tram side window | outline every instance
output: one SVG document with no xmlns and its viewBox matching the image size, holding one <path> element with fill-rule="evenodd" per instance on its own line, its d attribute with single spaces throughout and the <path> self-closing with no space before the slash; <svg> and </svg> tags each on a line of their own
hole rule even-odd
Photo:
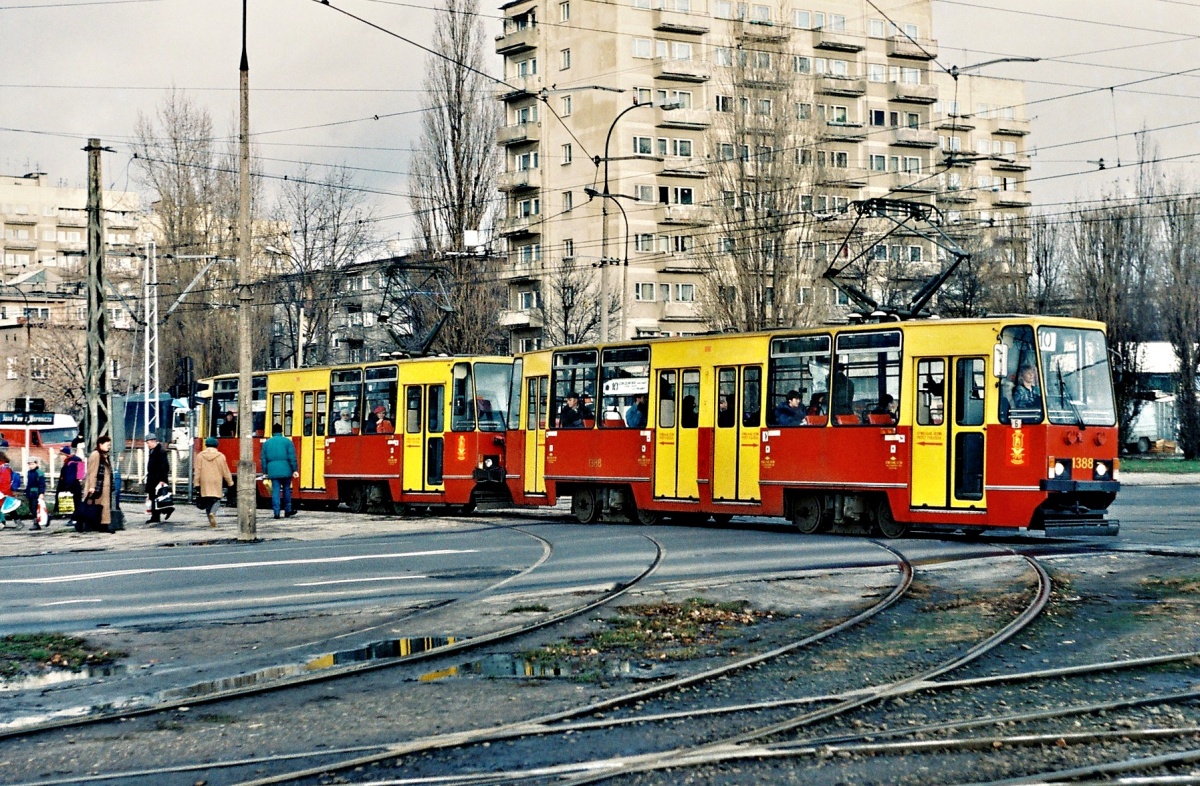
<svg viewBox="0 0 1200 786">
<path fill-rule="evenodd" d="M 779 338 L 772 340 L 769 370 L 769 399 L 768 426 L 823 425 L 828 414 L 831 353 L 831 341 L 828 335 Z"/>
<path fill-rule="evenodd" d="M 761 426 L 762 388 L 761 367 L 755 367 L 745 368 L 743 376 L 742 398 L 743 414 L 743 425 L 747 427 L 756 428 Z"/>
<path fill-rule="evenodd" d="M 421 432 L 422 399 L 422 388 L 419 386 L 408 386 L 406 389 L 406 433 L 413 434 L 417 434 Z"/>
<path fill-rule="evenodd" d="M 700 391 L 700 372 L 696 370 L 685 370 L 682 374 L 682 383 L 679 415 L 680 427 L 687 429 L 694 429 L 698 427 L 699 419 Z"/>
<path fill-rule="evenodd" d="M 918 360 L 917 369 L 917 392 L 916 423 L 923 426 L 942 425 L 944 421 L 945 361 L 940 359 Z"/>
<path fill-rule="evenodd" d="M 716 428 L 731 428 L 736 424 L 737 378 L 737 368 L 723 368 L 718 370 L 717 381 L 717 401 Z"/>
<path fill-rule="evenodd" d="M 361 429 L 360 402 L 362 391 L 362 371 L 358 369 L 343 371 L 334 371 L 331 380 L 331 395 L 329 413 L 329 418 L 332 423 L 332 434 L 337 435 L 348 435 L 359 434 Z"/>
<path fill-rule="evenodd" d="M 982 358 L 969 358 L 956 360 L 956 385 L 955 418 L 958 425 L 976 426 L 984 423 L 984 362 Z"/>
<path fill-rule="evenodd" d="M 266 419 L 266 403 L 267 395 L 266 388 L 267 384 L 265 376 L 254 376 L 252 380 L 252 404 L 251 409 L 253 417 L 253 430 L 256 437 L 263 437 Z"/>
<path fill-rule="evenodd" d="M 1016 418 L 1027 424 L 1041 423 L 1043 419 L 1042 385 L 1038 365 L 1033 328 L 1027 325 L 1005 327 L 1001 332 L 999 342 L 1007 347 L 1007 367 L 1005 375 L 999 380 L 1000 389 L 998 417 L 1005 424 Z"/>
<path fill-rule="evenodd" d="M 398 389 L 397 374 L 397 367 L 393 365 L 366 369 L 365 399 L 366 398 L 367 417 L 362 429 L 363 434 L 389 434 L 395 432 L 393 420 Z"/>
<path fill-rule="evenodd" d="M 520 418 L 522 399 L 523 360 L 519 358 L 514 361 L 511 370 L 507 429 L 516 430 L 520 428 Z"/>
<path fill-rule="evenodd" d="M 445 429 L 444 415 L 445 409 L 445 385 L 431 385 L 428 389 L 427 431 L 431 434 L 442 434 Z"/>
<path fill-rule="evenodd" d="M 843 333 L 837 337 L 835 370 L 832 379 L 832 414 L 837 425 L 891 425 L 896 423 L 900 400 L 900 389 L 901 332 L 897 331 Z"/>
<path fill-rule="evenodd" d="M 662 371 L 659 376 L 658 389 L 658 401 L 657 424 L 658 428 L 674 428 L 676 415 L 676 371 Z"/>
<path fill-rule="evenodd" d="M 237 436 L 236 416 L 237 412 L 238 388 L 238 381 L 234 379 L 218 379 L 215 384 L 210 411 L 212 415 L 209 431 L 210 436 L 231 437 Z"/>
<path fill-rule="evenodd" d="M 555 353 L 553 375 L 553 399 L 550 410 L 556 414 L 554 424 L 556 428 L 593 428 L 595 416 L 592 403 L 597 387 L 597 366 L 598 354 L 596 350 Z M 572 407 L 571 393 L 576 396 Z"/>
<path fill-rule="evenodd" d="M 470 363 L 456 363 L 453 369 L 452 376 L 452 397 L 453 404 L 451 426 L 452 430 L 456 432 L 474 431 L 476 422 L 475 403 L 475 386 Z"/>
<path fill-rule="evenodd" d="M 601 387 L 601 413 L 598 419 L 600 426 L 608 428 L 645 428 L 647 421 L 646 397 L 649 390 L 650 347 L 627 347 L 616 349 L 607 349 L 602 352 Z"/>
<path fill-rule="evenodd" d="M 481 431 L 505 431 L 510 405 L 511 383 L 514 366 L 508 363 L 498 363 L 476 362 L 473 368 L 475 387 L 475 406 L 478 419 L 478 426 Z M 516 397 L 519 403 L 519 392 Z"/>
</svg>

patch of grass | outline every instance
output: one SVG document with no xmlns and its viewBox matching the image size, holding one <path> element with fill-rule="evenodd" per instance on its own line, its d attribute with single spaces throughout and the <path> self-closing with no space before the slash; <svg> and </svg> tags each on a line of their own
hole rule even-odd
<svg viewBox="0 0 1200 786">
<path fill-rule="evenodd" d="M 1200 577 L 1194 576 L 1187 576 L 1164 578 L 1153 576 L 1149 576 L 1142 579 L 1139 583 L 1142 591 L 1153 597 L 1160 598 L 1200 594 Z"/>
<path fill-rule="evenodd" d="M 596 672 L 596 665 L 615 658 L 660 661 L 677 661 L 694 659 L 714 650 L 740 630 L 774 616 L 770 613 L 751 610 L 748 601 L 716 603 L 700 598 L 692 598 L 682 603 L 664 603 L 618 607 L 616 616 L 602 620 L 602 629 L 573 640 L 561 640 L 521 654 L 523 658 L 538 667 L 561 666 L 576 674 Z"/>
<path fill-rule="evenodd" d="M 1134 473 L 1149 472 L 1177 474 L 1200 473 L 1200 459 L 1187 460 L 1179 458 L 1121 458 L 1119 467 L 1122 472 L 1130 472 Z"/>
<path fill-rule="evenodd" d="M 545 613 L 550 611 L 549 607 L 543 604 L 527 604 L 523 605 L 518 605 L 510 608 L 503 613 L 507 614 L 532 613 Z"/>
<path fill-rule="evenodd" d="M 0 677 L 10 679 L 18 676 L 44 673 L 52 669 L 62 669 L 78 671 L 85 667 L 110 665 L 127 655 L 123 652 L 100 649 L 83 639 L 55 633 L 39 633 L 35 634 L 16 634 L 0 638 Z"/>
</svg>

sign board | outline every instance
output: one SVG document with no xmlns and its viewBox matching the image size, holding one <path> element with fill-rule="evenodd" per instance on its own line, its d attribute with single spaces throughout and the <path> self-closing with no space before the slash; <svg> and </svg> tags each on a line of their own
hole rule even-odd
<svg viewBox="0 0 1200 786">
<path fill-rule="evenodd" d="M 55 413 L 51 412 L 39 413 L 7 412 L 0 412 L 0 425 L 54 425 Z"/>
<path fill-rule="evenodd" d="M 603 383 L 602 389 L 605 396 L 625 396 L 641 394 L 647 394 L 649 387 L 649 377 L 635 377 L 633 378 L 620 378 L 608 380 Z"/>
</svg>

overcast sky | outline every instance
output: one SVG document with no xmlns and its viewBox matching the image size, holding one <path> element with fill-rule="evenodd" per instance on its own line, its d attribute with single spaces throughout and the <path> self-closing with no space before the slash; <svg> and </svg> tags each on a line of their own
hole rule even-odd
<svg viewBox="0 0 1200 786">
<path fill-rule="evenodd" d="M 1035 200 L 1051 211 L 1064 200 L 1096 195 L 1133 171 L 1110 168 L 1136 158 L 1135 131 L 1182 124 L 1179 128 L 1151 133 L 1165 157 L 1178 157 L 1169 171 L 1191 181 L 1200 159 L 1200 0 L 933 0 L 940 64 L 965 66 L 1004 56 L 1040 57 L 1041 63 L 996 63 L 980 73 L 1027 80 L 1028 115 L 1034 119 L 1030 146 L 1039 148 L 1029 183 Z M 86 176 L 85 140 L 94 135 L 117 151 L 104 157 L 104 182 L 117 189 L 135 186 L 130 140 L 138 113 L 152 115 L 168 89 L 176 87 L 210 110 L 219 133 L 235 129 L 242 4 L 236 0 L 0 0 L 0 173 L 46 172 L 50 181 L 82 185 Z M 381 236 L 407 238 L 407 152 L 416 134 L 424 52 L 312 0 L 253 0 L 250 5 L 251 124 L 265 172 L 284 175 L 302 162 L 351 165 L 378 204 Z M 331 0 L 332 4 L 425 45 L 430 41 L 434 14 L 427 3 L 390 0 Z M 500 30 L 497 6 L 486 4 L 489 37 Z M 1110 169 L 1101 173 L 1094 162 L 1102 157 Z"/>
</svg>

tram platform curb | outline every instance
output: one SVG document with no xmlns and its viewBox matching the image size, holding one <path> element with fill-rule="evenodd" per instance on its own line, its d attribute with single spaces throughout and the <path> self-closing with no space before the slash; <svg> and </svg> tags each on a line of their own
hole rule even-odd
<svg viewBox="0 0 1200 786">
<path fill-rule="evenodd" d="M 1119 479 L 1123 485 L 1132 486 L 1167 486 L 1190 485 L 1200 485 L 1200 473 L 1175 473 L 1153 472 L 1122 472 Z"/>
</svg>

